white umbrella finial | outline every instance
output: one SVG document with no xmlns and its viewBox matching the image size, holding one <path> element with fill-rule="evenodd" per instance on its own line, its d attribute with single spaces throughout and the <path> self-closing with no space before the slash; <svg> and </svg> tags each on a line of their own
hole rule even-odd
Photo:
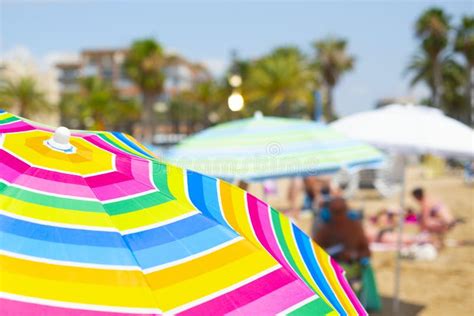
<svg viewBox="0 0 474 316">
<path fill-rule="evenodd" d="M 260 111 L 256 111 L 254 114 L 254 118 L 256 119 L 260 119 L 263 118 L 263 113 Z"/>
<path fill-rule="evenodd" d="M 70 139 L 71 133 L 69 129 L 65 127 L 61 126 L 56 129 L 52 137 L 45 142 L 47 146 L 55 150 L 62 151 L 62 152 L 71 153 L 75 151 L 75 147 L 70 143 Z"/>
</svg>

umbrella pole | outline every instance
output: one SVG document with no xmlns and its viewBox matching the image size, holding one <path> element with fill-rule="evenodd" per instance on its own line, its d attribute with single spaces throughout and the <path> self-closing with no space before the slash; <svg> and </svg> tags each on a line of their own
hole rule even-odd
<svg viewBox="0 0 474 316">
<path fill-rule="evenodd" d="M 406 159 L 404 156 L 403 161 L 403 172 L 401 181 L 400 204 L 401 212 L 399 216 L 396 257 L 394 289 L 394 296 L 392 308 L 392 315 L 399 315 L 400 309 L 400 299 L 399 297 L 400 293 L 401 265 L 401 259 L 402 237 L 403 229 L 405 217 L 405 204 L 406 170 Z"/>
</svg>

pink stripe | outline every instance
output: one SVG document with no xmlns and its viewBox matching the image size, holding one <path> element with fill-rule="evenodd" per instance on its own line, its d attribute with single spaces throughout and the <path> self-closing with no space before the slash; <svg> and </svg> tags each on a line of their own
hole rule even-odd
<svg viewBox="0 0 474 316">
<path fill-rule="evenodd" d="M 3 159 L 4 157 L 0 156 L 2 160 L 0 164 L 1 171 L 0 178 L 5 180 L 10 183 L 41 191 L 47 193 L 66 195 L 77 197 L 95 198 L 95 196 L 87 186 L 66 183 L 62 182 L 60 178 L 52 180 L 48 180 L 32 176 L 25 173 L 23 167 L 31 168 L 29 166 L 20 161 L 15 159 L 16 163 L 5 165 Z"/>
<path fill-rule="evenodd" d="M 132 162 L 132 167 L 131 169 L 133 177 L 138 181 L 151 187 L 155 187 L 154 186 L 150 177 L 152 173 L 150 169 L 152 169 L 152 164 L 148 161 L 144 161 L 133 159 Z M 121 157 L 117 157 L 117 159 L 121 159 Z"/>
<path fill-rule="evenodd" d="M 0 315 L 5 316 L 28 316 L 37 315 L 60 316 L 136 316 L 140 315 L 144 316 L 155 315 L 159 314 L 135 314 L 127 313 L 107 312 L 93 311 L 78 309 L 72 309 L 60 307 L 56 307 L 31 303 L 21 302 L 12 300 L 4 299 L 0 299 Z"/>
<path fill-rule="evenodd" d="M 123 197 L 131 195 L 137 194 L 148 191 L 154 189 L 153 187 L 145 185 L 141 183 L 134 180 L 130 180 L 128 181 L 124 181 L 117 183 L 104 186 L 91 188 L 97 198 L 102 201 Z"/>
<path fill-rule="evenodd" d="M 305 286 L 302 281 L 296 280 L 291 283 L 286 285 L 271 293 L 271 295 L 265 296 L 242 307 L 237 309 L 234 311 L 227 314 L 228 315 L 261 315 L 259 316 L 268 315 L 274 315 L 287 309 L 314 295 L 314 293 Z"/>
<path fill-rule="evenodd" d="M 334 271 L 340 283 L 349 299 L 359 315 L 368 315 L 368 314 L 363 307 L 359 300 L 355 295 L 348 282 L 344 275 L 344 270 L 337 263 L 333 258 L 329 258 Z"/>
<path fill-rule="evenodd" d="M 84 183 L 81 177 L 77 175 L 72 175 L 59 172 L 46 170 L 31 166 L 25 162 L 24 162 L 8 152 L 2 149 L 0 151 L 0 156 L 2 163 L 6 163 L 13 169 L 20 173 L 31 175 L 35 177 L 39 177 L 48 180 L 52 180 L 56 181 L 60 178 L 62 182 L 77 184 Z"/>
<path fill-rule="evenodd" d="M 247 203 L 252 224 L 253 227 L 256 233 L 257 237 L 264 247 L 280 264 L 290 271 L 296 278 L 300 278 L 297 274 L 293 269 L 287 262 L 284 256 L 279 247 L 278 242 L 275 237 L 273 233 L 269 210 L 268 209 L 268 205 L 261 201 L 255 197 L 247 193 Z"/>
<path fill-rule="evenodd" d="M 26 131 L 33 130 L 34 128 L 28 124 L 22 121 L 18 121 L 7 124 L 9 123 L 2 125 L 0 123 L 0 133 L 13 133 Z"/>
<path fill-rule="evenodd" d="M 84 183 L 82 176 L 53 171 L 52 171 L 35 167 L 31 167 L 25 171 L 24 174 L 32 176 L 36 178 L 40 178 L 45 180 L 49 180 L 57 182 L 79 185 Z"/>
<path fill-rule="evenodd" d="M 301 281 L 296 279 L 282 268 L 280 268 L 232 291 L 180 313 L 179 315 L 201 315 L 208 314 L 210 310 L 216 315 L 221 315 L 253 303 L 258 301 L 257 307 L 262 308 L 268 304 L 272 304 L 281 307 L 285 305 L 278 301 L 275 297 L 279 290 L 290 284 L 297 282 L 301 283 Z M 312 292 L 303 285 L 296 291 L 305 293 L 305 291 L 312 295 Z M 286 291 L 286 295 L 290 297 L 295 297 L 294 291 Z"/>
<path fill-rule="evenodd" d="M 0 149 L 0 161 L 3 165 L 7 166 L 7 165 L 12 169 L 17 171 L 18 172 L 22 173 L 29 169 L 30 167 L 28 164 L 14 157 L 14 156 L 2 149 Z"/>
<path fill-rule="evenodd" d="M 25 174 L 20 174 L 12 183 L 25 187 L 43 192 L 70 196 L 73 197 L 96 198 L 90 188 L 84 185 L 65 183 L 61 181 L 61 179 L 52 180 L 48 180 L 40 178 L 33 177 Z"/>
</svg>

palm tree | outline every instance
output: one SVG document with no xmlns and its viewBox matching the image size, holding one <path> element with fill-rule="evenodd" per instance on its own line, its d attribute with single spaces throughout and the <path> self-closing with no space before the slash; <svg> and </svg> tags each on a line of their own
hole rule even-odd
<svg viewBox="0 0 474 316">
<path fill-rule="evenodd" d="M 470 16 L 466 16 L 462 18 L 461 26 L 458 28 L 455 40 L 455 51 L 459 52 L 465 57 L 467 64 L 468 79 L 467 82 L 466 95 L 467 101 L 470 107 L 469 123 L 474 125 L 474 17 Z"/>
<path fill-rule="evenodd" d="M 326 117 L 329 121 L 337 118 L 334 110 L 333 91 L 343 74 L 353 69 L 355 58 L 347 52 L 347 40 L 340 38 L 334 38 L 330 37 L 320 41 L 315 42 L 313 45 L 316 51 L 315 67 L 320 71 L 324 84 L 327 90 Z"/>
<path fill-rule="evenodd" d="M 447 55 L 439 60 L 439 65 L 442 79 L 442 95 L 440 96 L 442 105 L 440 108 L 449 115 L 455 118 L 465 122 L 467 121 L 467 105 L 466 100 L 462 95 L 461 88 L 464 86 L 467 79 L 465 70 L 461 64 L 457 62 L 453 55 Z M 413 56 L 413 57 L 407 68 L 407 71 L 415 74 L 411 80 L 410 84 L 413 86 L 420 82 L 425 82 L 432 91 L 434 85 L 433 60 L 423 51 Z M 426 102 L 432 106 L 434 106 L 432 98 Z"/>
<path fill-rule="evenodd" d="M 139 113 L 138 108 L 133 101 L 120 98 L 117 92 L 110 83 L 98 77 L 86 77 L 79 79 L 79 91 L 76 93 L 71 93 L 67 95 L 63 95 L 60 105 L 64 114 L 70 114 L 63 119 L 72 121 L 68 124 L 82 129 L 104 130 L 122 130 L 131 133 L 131 124 L 139 118 Z"/>
<path fill-rule="evenodd" d="M 0 86 L 0 107 L 6 108 L 17 107 L 20 117 L 29 117 L 38 112 L 50 110 L 50 105 L 47 100 L 45 93 L 40 89 L 36 80 L 31 77 L 26 76 L 15 79 L 17 80 L 10 79 L 4 80 Z"/>
<path fill-rule="evenodd" d="M 313 88 L 314 78 L 309 70 L 308 63 L 304 55 L 295 47 L 280 47 L 271 52 L 270 54 L 257 60 L 249 66 L 247 77 L 243 83 L 243 94 L 249 103 L 253 103 L 258 109 L 259 105 L 264 112 L 271 112 L 276 111 L 283 116 L 288 116 L 295 106 L 308 103 L 311 99 L 311 92 Z"/>
<path fill-rule="evenodd" d="M 422 42 L 422 48 L 431 61 L 430 63 L 431 71 L 433 74 L 433 84 L 431 85 L 432 95 L 432 104 L 436 107 L 440 107 L 440 104 L 442 92 L 442 77 L 440 61 L 442 52 L 446 47 L 448 43 L 448 34 L 450 30 L 450 18 L 441 8 L 431 8 L 424 12 L 418 19 L 415 25 L 416 35 Z"/>
<path fill-rule="evenodd" d="M 142 133 L 144 140 L 150 142 L 154 133 L 156 119 L 153 107 L 159 96 L 163 91 L 165 79 L 165 69 L 167 62 L 164 50 L 159 43 L 152 39 L 134 41 L 127 55 L 124 65 L 125 70 L 130 79 L 137 85 L 141 92 L 143 105 L 141 121 L 143 130 Z"/>
</svg>

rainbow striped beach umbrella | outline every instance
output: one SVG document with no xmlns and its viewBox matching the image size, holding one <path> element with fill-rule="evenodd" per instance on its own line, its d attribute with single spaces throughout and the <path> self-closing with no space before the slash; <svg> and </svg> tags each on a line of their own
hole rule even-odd
<svg viewBox="0 0 474 316">
<path fill-rule="evenodd" d="M 319 247 L 285 217 L 257 198 L 226 182 L 160 162 L 129 136 L 115 133 L 93 132 L 73 132 L 69 137 L 67 128 L 53 130 L 19 118 L 7 112 L 0 112 L 0 315 L 172 315 L 275 315 L 366 314 L 348 285 L 339 266 Z"/>
<path fill-rule="evenodd" d="M 276 117 L 263 117 L 258 111 L 254 117 L 223 123 L 193 135 L 183 140 L 166 154 L 167 161 L 186 168 L 224 179 L 229 181 L 234 180 L 257 181 L 273 178 L 327 174 L 336 172 L 342 168 L 352 170 L 376 167 L 383 162 L 383 154 L 373 147 L 365 143 L 351 139 L 320 122 Z"/>
</svg>

